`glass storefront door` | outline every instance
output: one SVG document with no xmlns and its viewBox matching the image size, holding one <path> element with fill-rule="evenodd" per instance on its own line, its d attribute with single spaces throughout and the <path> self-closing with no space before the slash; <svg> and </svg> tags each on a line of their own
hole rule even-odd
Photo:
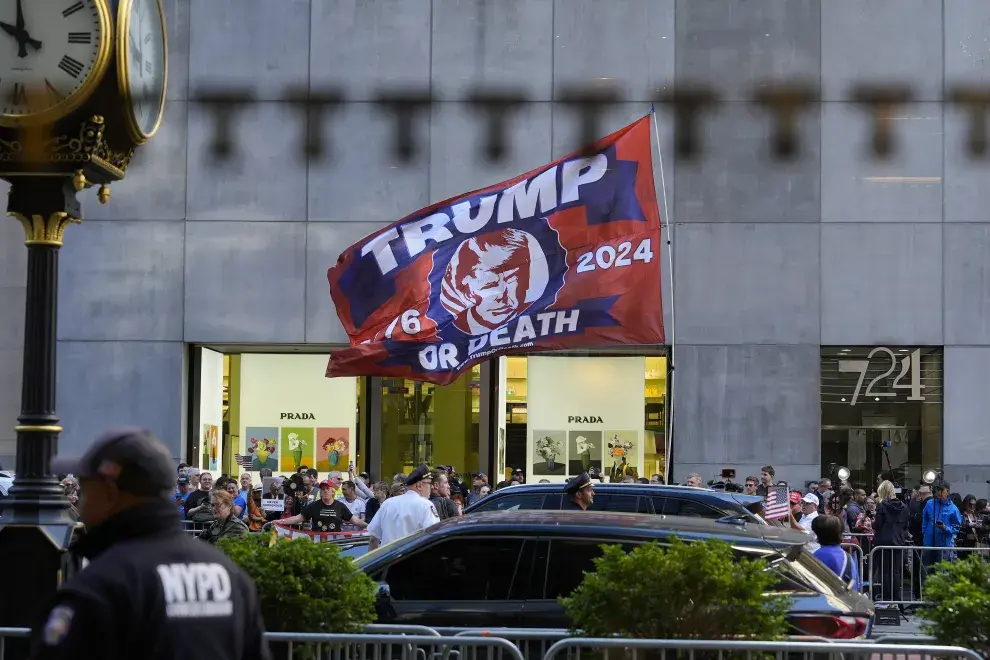
<svg viewBox="0 0 990 660">
<path fill-rule="evenodd" d="M 851 474 L 849 481 L 859 486 L 875 488 L 880 477 L 891 478 L 899 487 L 917 484 L 925 470 L 942 466 L 942 351 L 939 347 L 843 347 L 823 348 L 821 362 L 821 453 L 822 475 L 828 476 L 839 467 L 847 467 Z"/>
<path fill-rule="evenodd" d="M 479 419 L 481 382 L 481 366 L 476 366 L 447 386 L 437 386 L 430 383 L 394 378 L 381 378 L 381 477 L 389 482 L 395 473 L 407 473 L 420 464 L 453 466 L 460 472 L 477 471 L 480 436 Z"/>
</svg>

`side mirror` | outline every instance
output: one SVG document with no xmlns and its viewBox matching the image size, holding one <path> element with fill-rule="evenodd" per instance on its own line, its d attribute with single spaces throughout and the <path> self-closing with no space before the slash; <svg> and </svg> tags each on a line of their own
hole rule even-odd
<svg viewBox="0 0 990 660">
<path fill-rule="evenodd" d="M 388 623 L 396 620 L 397 614 L 393 606 L 389 584 L 383 582 L 376 583 L 377 590 L 375 604 L 375 610 L 378 623 Z"/>
</svg>

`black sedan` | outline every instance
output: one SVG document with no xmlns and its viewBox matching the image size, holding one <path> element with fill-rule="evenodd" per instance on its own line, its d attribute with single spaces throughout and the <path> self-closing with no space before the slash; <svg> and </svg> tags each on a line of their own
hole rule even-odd
<svg viewBox="0 0 990 660">
<path fill-rule="evenodd" d="M 599 554 L 601 544 L 618 544 L 628 548 L 650 541 L 664 542 L 675 536 L 688 542 L 716 537 L 728 542 L 740 556 L 763 557 L 779 576 L 779 591 L 790 596 L 789 620 L 797 633 L 839 639 L 856 639 L 868 634 L 874 612 L 873 604 L 842 581 L 803 548 L 808 538 L 799 532 L 758 524 L 741 525 L 695 518 L 632 514 L 552 511 L 486 512 L 447 520 L 357 558 L 355 563 L 379 584 L 378 623 L 414 624 L 430 626 L 541 628 L 569 628 L 571 624 L 558 600 L 576 588 Z"/>
<path fill-rule="evenodd" d="M 695 517 L 717 519 L 733 516 L 758 524 L 767 524 L 759 517 L 749 511 L 763 503 L 762 497 L 696 487 L 619 483 L 594 484 L 595 496 L 590 511 L 638 513 Z M 500 489 L 473 503 L 464 510 L 465 514 L 487 511 L 521 510 L 525 509 L 560 510 L 564 496 L 562 484 L 522 484 Z"/>
</svg>

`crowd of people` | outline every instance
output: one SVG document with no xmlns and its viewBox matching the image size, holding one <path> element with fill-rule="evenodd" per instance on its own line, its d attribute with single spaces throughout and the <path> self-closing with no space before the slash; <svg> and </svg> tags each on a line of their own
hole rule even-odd
<svg viewBox="0 0 990 660">
<path fill-rule="evenodd" d="M 861 579 L 870 581 L 872 594 L 876 600 L 897 602 L 903 600 L 903 588 L 906 577 L 911 585 L 920 585 L 926 568 L 941 561 L 951 561 L 957 557 L 956 548 L 990 548 L 990 507 L 987 500 L 952 493 L 949 484 L 939 481 L 933 485 L 924 483 L 912 489 L 899 488 L 884 474 L 876 489 L 869 491 L 864 487 L 841 480 L 833 486 L 831 477 L 808 483 L 805 490 L 789 490 L 790 511 L 784 519 L 772 520 L 771 524 L 797 529 L 809 535 L 808 549 L 845 580 L 859 584 Z M 744 494 L 766 496 L 769 488 L 785 483 L 776 481 L 774 467 L 763 466 L 759 477 L 748 476 L 741 489 Z M 857 564 L 849 555 L 858 546 L 864 559 L 864 576 L 858 575 Z M 752 506 L 755 513 L 763 513 L 763 504 Z M 871 556 L 872 548 L 882 549 Z"/>
<path fill-rule="evenodd" d="M 425 497 L 434 508 L 438 520 L 461 515 L 465 507 L 489 494 L 492 489 L 484 473 L 470 474 L 469 481 L 461 477 L 452 466 L 440 466 L 435 469 L 417 468 L 408 475 L 397 473 L 390 480 L 373 482 L 367 472 L 355 473 L 353 463 L 346 472 L 332 471 L 322 481 L 317 470 L 304 465 L 295 473 L 287 476 L 273 476 L 269 469 L 259 472 L 261 483 L 255 483 L 251 473 L 242 473 L 238 479 L 224 474 L 214 480 L 213 473 L 179 463 L 173 499 L 187 525 L 196 527 L 199 537 L 212 543 L 220 539 L 263 531 L 275 522 L 317 532 L 339 532 L 358 531 L 368 528 L 387 501 L 402 497 L 417 483 L 413 476 L 425 471 L 418 481 L 430 484 Z M 514 470 L 509 479 L 498 483 L 497 489 L 526 481 L 522 470 Z"/>
</svg>

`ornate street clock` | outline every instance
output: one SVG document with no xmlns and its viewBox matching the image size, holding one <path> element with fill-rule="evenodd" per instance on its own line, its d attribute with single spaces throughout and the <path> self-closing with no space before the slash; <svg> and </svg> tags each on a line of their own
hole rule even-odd
<svg viewBox="0 0 990 660">
<path fill-rule="evenodd" d="M 123 179 L 137 147 L 147 142 L 158 131 L 164 112 L 167 81 L 167 46 L 165 21 L 161 0 L 0 0 L 0 176 L 14 183 L 19 177 L 60 174 L 71 177 L 76 190 L 100 184 L 100 202 L 110 199 L 107 184 Z"/>
<path fill-rule="evenodd" d="M 0 578 L 6 587 L 29 596 L 0 603 L 0 621 L 9 626 L 33 626 L 60 584 L 80 567 L 69 548 L 80 527 L 51 472 L 51 456 L 56 453 L 60 431 L 55 398 L 59 255 L 66 227 L 82 220 L 78 191 L 99 184 L 99 200 L 105 204 L 110 198 L 108 184 L 123 179 L 136 150 L 156 133 L 163 116 L 167 78 L 167 53 L 165 23 L 160 0 L 0 0 L 0 177 L 11 184 L 6 199 L 6 214 L 24 225 L 28 255 L 25 297 L 25 340 L 21 411 L 17 422 L 17 475 L 0 519 Z"/>
<path fill-rule="evenodd" d="M 104 75 L 112 53 L 112 25 L 110 12 L 104 0 L 5 0 L 0 12 L 0 125 L 7 126 L 51 124 L 64 117 L 78 108 L 91 97 Z"/>
</svg>

